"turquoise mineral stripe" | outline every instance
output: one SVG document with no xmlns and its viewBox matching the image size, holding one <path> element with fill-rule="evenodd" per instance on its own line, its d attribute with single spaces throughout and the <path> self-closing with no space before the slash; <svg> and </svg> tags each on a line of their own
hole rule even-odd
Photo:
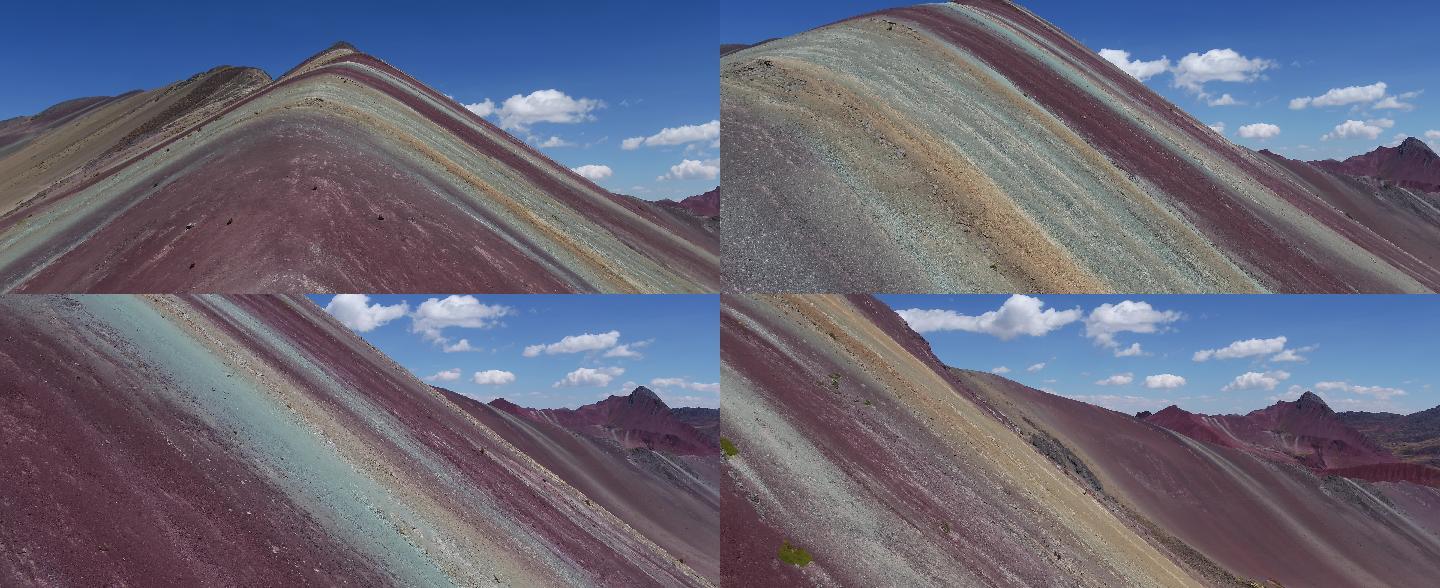
<svg viewBox="0 0 1440 588">
<path fill-rule="evenodd" d="M 334 451 L 333 445 L 258 388 L 247 378 L 206 352 L 205 348 L 140 299 L 126 296 L 83 296 L 77 298 L 91 315 L 125 334 L 134 343 L 133 352 L 147 365 L 162 367 L 176 387 L 161 392 L 170 396 L 176 408 L 192 412 L 215 430 L 238 431 L 234 441 L 251 458 L 268 469 L 269 482 L 282 489 L 317 520 L 391 574 L 401 585 L 437 587 L 456 585 L 421 549 L 396 532 L 396 524 L 419 524 L 422 519 Z"/>
</svg>

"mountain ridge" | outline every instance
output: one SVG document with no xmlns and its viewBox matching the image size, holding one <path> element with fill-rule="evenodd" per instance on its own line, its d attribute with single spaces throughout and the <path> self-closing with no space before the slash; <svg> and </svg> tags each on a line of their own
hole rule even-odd
<svg viewBox="0 0 1440 588">
<path fill-rule="evenodd" d="M 0 168 L 34 181 L 0 186 L 0 242 L 0 289 L 11 291 L 262 291 L 700 292 L 718 289 L 718 236 L 706 220 L 654 203 L 610 193 L 401 71 L 344 43 L 308 58 L 276 80 L 242 67 L 202 73 L 203 82 L 233 71 L 246 72 L 244 85 L 191 105 L 173 91 L 190 92 L 199 86 L 183 83 L 135 96 L 120 106 L 99 109 L 48 132 L 59 140 L 77 135 L 88 148 L 36 166 L 45 133 L 0 157 Z M 115 130 L 99 134 L 81 123 Z M 133 140 L 115 136 L 138 131 Z M 63 167 L 66 179 L 51 177 Z"/>
<path fill-rule="evenodd" d="M 726 282 L 740 292 L 937 292 L 1426 292 L 1440 289 L 1440 221 L 1434 211 L 1406 219 L 1399 214 L 1414 207 L 1436 208 L 1399 192 L 1375 214 L 1357 214 L 1375 189 L 1271 162 L 1271 158 L 1236 145 L 1032 12 L 1004 0 L 969 0 L 882 10 L 729 53 L 721 58 L 722 160 Z"/>
</svg>

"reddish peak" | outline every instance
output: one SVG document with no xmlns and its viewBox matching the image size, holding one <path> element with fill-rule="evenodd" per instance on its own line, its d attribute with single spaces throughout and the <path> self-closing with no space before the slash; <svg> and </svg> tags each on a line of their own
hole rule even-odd
<svg viewBox="0 0 1440 588">
<path fill-rule="evenodd" d="M 515 404 L 503 398 L 497 398 L 488 403 L 489 406 L 497 410 L 517 416 L 526 416 L 531 410 Z"/>
<path fill-rule="evenodd" d="M 1191 416 L 1191 413 L 1175 405 L 1172 404 L 1157 412 L 1152 415 L 1148 418 L 1169 418 L 1185 416 Z"/>
<path fill-rule="evenodd" d="M 657 201 L 662 205 L 681 208 L 699 216 L 710 217 L 720 216 L 720 200 L 718 188 L 705 193 L 688 197 L 678 202 L 668 199 Z"/>
</svg>

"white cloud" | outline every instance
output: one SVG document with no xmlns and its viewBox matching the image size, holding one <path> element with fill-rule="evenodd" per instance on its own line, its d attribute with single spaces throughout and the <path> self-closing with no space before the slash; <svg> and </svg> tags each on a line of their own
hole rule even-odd
<svg viewBox="0 0 1440 588">
<path fill-rule="evenodd" d="M 1069 398 L 1121 412 L 1132 413 L 1142 410 L 1157 410 L 1171 404 L 1169 400 L 1162 398 L 1153 398 L 1130 395 L 1065 395 Z"/>
<path fill-rule="evenodd" d="M 1211 81 L 1248 83 L 1257 80 L 1265 70 L 1276 67 L 1276 62 L 1259 58 L 1247 58 L 1232 49 L 1212 49 L 1202 54 L 1190 53 L 1178 61 L 1172 70 L 1174 77 L 1174 86 L 1197 92 L 1203 91 L 1203 85 Z"/>
<path fill-rule="evenodd" d="M 606 351 L 603 355 L 605 357 L 638 358 L 642 358 L 643 354 L 635 350 L 648 346 L 654 340 L 645 340 L 624 344 L 620 344 Z"/>
<path fill-rule="evenodd" d="M 357 332 L 368 332 L 398 318 L 405 316 L 409 310 L 408 305 L 404 302 L 392 305 L 370 304 L 368 295 L 360 294 L 336 294 L 323 309 L 344 325 Z"/>
<path fill-rule="evenodd" d="M 1262 139 L 1268 139 L 1280 135 L 1281 129 L 1277 125 L 1266 123 L 1255 123 L 1242 126 L 1238 129 L 1239 136 L 1243 138 Z"/>
<path fill-rule="evenodd" d="M 1235 99 L 1230 93 L 1223 93 L 1220 97 L 1216 98 L 1207 99 L 1206 103 L 1210 106 L 1221 106 L 1242 105 L 1245 103 Z"/>
<path fill-rule="evenodd" d="M 492 370 L 478 371 L 473 374 L 472 379 L 476 384 L 483 385 L 502 385 L 511 383 L 516 380 L 516 376 L 512 372 L 500 370 L 490 369 Z"/>
<path fill-rule="evenodd" d="M 1222 391 L 1261 389 L 1268 391 L 1274 390 L 1280 382 L 1289 378 L 1290 374 L 1282 370 L 1261 372 L 1247 372 L 1234 378 L 1232 382 L 1222 387 Z"/>
<path fill-rule="evenodd" d="M 1116 304 L 1107 303 L 1095 308 L 1085 320 L 1085 335 L 1091 338 L 1097 343 L 1106 347 L 1114 347 L 1119 344 L 1113 339 L 1118 333 L 1128 332 L 1149 334 L 1158 332 L 1166 324 L 1180 320 L 1183 314 L 1173 311 L 1160 311 L 1153 308 L 1148 302 L 1126 300 Z"/>
<path fill-rule="evenodd" d="M 1286 349 L 1270 358 L 1270 361 L 1279 362 L 1303 362 L 1308 359 L 1300 354 L 1307 353 L 1318 348 L 1318 345 L 1311 345 L 1295 349 Z"/>
<path fill-rule="evenodd" d="M 1112 49 L 1101 49 L 1099 53 L 1101 57 L 1115 65 L 1129 75 L 1142 81 L 1169 70 L 1170 62 L 1166 57 L 1150 61 L 1130 60 L 1130 55 L 1128 51 Z"/>
<path fill-rule="evenodd" d="M 1385 128 L 1393 127 L 1393 121 L 1389 119 L 1382 119 L 1366 121 L 1361 121 L 1351 119 L 1337 125 L 1332 132 L 1322 136 L 1322 140 L 1340 139 L 1352 137 L 1363 137 L 1369 140 L 1374 140 L 1378 138 Z"/>
<path fill-rule="evenodd" d="M 702 179 L 711 180 L 717 178 L 720 172 L 720 160 L 707 160 L 703 161 L 688 159 L 684 159 L 681 163 L 671 166 L 667 174 L 657 177 L 657 181 Z"/>
<path fill-rule="evenodd" d="M 1207 126 L 1211 129 L 1218 133 L 1224 135 L 1226 128 L 1226 124 L 1223 122 L 1218 122 Z"/>
<path fill-rule="evenodd" d="M 479 349 L 471 346 L 467 339 L 461 339 L 454 344 L 444 343 L 441 350 L 446 353 L 464 352 L 471 351 L 478 351 Z"/>
<path fill-rule="evenodd" d="M 1322 381 L 1315 384 L 1314 389 L 1318 391 L 1339 391 L 1371 397 L 1377 400 L 1385 401 L 1397 396 L 1403 396 L 1407 394 L 1405 390 L 1398 388 L 1378 386 L 1367 386 L 1353 385 L 1347 382 L 1339 381 Z"/>
<path fill-rule="evenodd" d="M 1415 104 L 1404 101 L 1413 99 L 1421 95 L 1424 91 L 1412 91 L 1403 93 L 1397 96 L 1387 96 L 1374 104 L 1371 108 L 1378 109 L 1390 109 L 1404 111 L 1409 111 L 1414 110 Z"/>
<path fill-rule="evenodd" d="M 1045 362 L 1041 362 L 1032 365 L 1026 368 L 1026 371 L 1032 373 L 1037 372 L 1044 369 L 1047 364 Z"/>
<path fill-rule="evenodd" d="M 1070 310 L 1042 309 L 1045 303 L 1038 298 L 1016 294 L 1006 300 L 998 310 L 989 311 L 977 316 L 962 315 L 951 310 L 933 309 L 928 310 L 912 308 L 896 312 L 913 328 L 920 333 L 955 330 L 989 334 L 1004 340 L 1009 340 L 1022 335 L 1041 336 L 1082 318 L 1082 312 L 1079 308 Z"/>
<path fill-rule="evenodd" d="M 716 393 L 720 393 L 720 385 L 718 382 L 714 383 L 705 383 L 690 381 L 683 378 L 656 378 L 651 380 L 651 386 L 661 389 L 677 388 L 699 392 Z"/>
<path fill-rule="evenodd" d="M 692 395 L 678 395 L 666 393 L 661 393 L 662 399 L 669 407 L 695 407 L 718 408 L 719 402 L 718 397 L 704 397 Z"/>
<path fill-rule="evenodd" d="M 998 367 L 992 368 L 991 372 L 997 374 L 1005 374 L 1011 372 L 1010 368 L 1003 366 L 996 366 Z"/>
<path fill-rule="evenodd" d="M 1383 82 L 1378 82 L 1367 86 L 1353 86 L 1331 89 L 1320 96 L 1295 98 L 1290 101 L 1289 108 L 1295 110 L 1300 110 L 1311 106 L 1318 107 L 1326 107 L 1375 102 L 1380 100 L 1386 96 L 1387 84 Z"/>
<path fill-rule="evenodd" d="M 1224 348 L 1198 351 L 1194 353 L 1192 359 L 1198 362 L 1206 361 L 1212 358 L 1217 359 L 1233 359 L 1280 353 L 1285 347 L 1287 339 L 1284 335 L 1268 339 L 1259 339 L 1255 338 L 1244 340 L 1235 341 Z"/>
<path fill-rule="evenodd" d="M 1424 134 L 1425 138 L 1431 141 L 1440 141 L 1440 130 L 1427 130 Z"/>
<path fill-rule="evenodd" d="M 561 123 L 576 123 L 595 119 L 592 112 L 605 106 L 602 101 L 588 98 L 574 98 L 559 90 L 549 89 L 535 91 L 527 95 L 516 94 L 507 99 L 497 108 L 489 98 L 479 103 L 464 106 L 481 117 L 495 115 L 499 117 L 499 125 L 503 128 L 513 130 L 524 130 L 530 125 L 538 122 Z"/>
<path fill-rule="evenodd" d="M 1132 344 L 1128 347 L 1123 349 L 1117 349 L 1114 353 L 1115 357 L 1134 357 L 1147 355 L 1142 349 L 1140 343 L 1137 342 Z"/>
<path fill-rule="evenodd" d="M 488 117 L 495 112 L 495 105 L 492 100 L 487 99 L 482 102 L 462 105 L 468 110 L 481 117 Z"/>
<path fill-rule="evenodd" d="M 513 308 L 502 305 L 481 303 L 474 295 L 450 295 L 443 299 L 431 298 L 422 303 L 411 315 L 412 320 L 411 333 L 421 333 L 425 339 L 433 341 L 445 341 L 441 334 L 442 330 L 449 327 L 472 328 L 488 328 L 497 323 L 498 319 L 513 313 Z"/>
<path fill-rule="evenodd" d="M 587 164 L 572 169 L 575 173 L 593 181 L 597 181 L 611 177 L 614 171 L 609 167 L 605 165 Z"/>
<path fill-rule="evenodd" d="M 426 381 L 455 381 L 459 379 L 461 375 L 461 370 L 458 368 L 452 368 L 454 369 L 444 370 L 423 378 Z"/>
<path fill-rule="evenodd" d="M 1146 376 L 1144 384 L 1146 388 L 1155 389 L 1171 389 L 1178 388 L 1186 384 L 1186 379 L 1178 375 L 1168 374 L 1160 374 L 1156 375 Z"/>
<path fill-rule="evenodd" d="M 526 357 L 535 357 L 543 353 L 547 355 L 575 353 L 608 349 L 616 346 L 620 335 L 619 330 L 613 330 L 608 332 L 596 334 L 588 333 L 565 336 L 559 342 L 548 344 L 542 344 L 527 346 L 523 351 L 522 355 Z"/>
<path fill-rule="evenodd" d="M 552 387 L 603 386 L 607 386 L 616 377 L 623 374 L 625 369 L 616 367 L 586 368 L 582 367 L 570 372 L 562 379 L 556 382 Z"/>
<path fill-rule="evenodd" d="M 1133 380 L 1133 373 L 1126 372 L 1128 373 L 1115 374 L 1101 380 L 1095 382 L 1096 385 L 1105 386 L 1118 386 L 1130 384 Z"/>
<path fill-rule="evenodd" d="M 655 134 L 648 137 L 635 137 L 622 140 L 622 150 L 633 150 L 643 146 L 669 146 L 702 141 L 712 141 L 718 139 L 720 135 L 720 123 L 717 119 L 707 123 L 670 128 L 665 128 Z"/>
<path fill-rule="evenodd" d="M 551 135 L 551 137 L 537 144 L 537 147 L 546 148 L 570 147 L 576 145 L 575 144 L 559 137 Z"/>
</svg>

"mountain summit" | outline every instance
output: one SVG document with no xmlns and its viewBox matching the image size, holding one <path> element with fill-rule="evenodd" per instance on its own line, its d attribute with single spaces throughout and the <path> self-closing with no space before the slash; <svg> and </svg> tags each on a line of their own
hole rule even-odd
<svg viewBox="0 0 1440 588">
<path fill-rule="evenodd" d="M 51 292 L 314 292 L 699 292 L 719 289 L 719 243 L 713 222 L 686 209 L 613 194 L 393 66 L 341 42 L 305 60 L 276 80 L 255 68 L 218 68 L 154 91 L 66 103 L 36 117 L 0 122 L 0 281 L 0 291 Z"/>
<path fill-rule="evenodd" d="M 1343 161 L 1329 160 L 1310 162 L 1322 169 L 1351 176 L 1376 179 L 1385 184 L 1429 192 L 1440 192 L 1440 157 L 1424 141 L 1410 136 L 1395 147 L 1380 147 L 1368 153 L 1349 158 Z"/>
</svg>

